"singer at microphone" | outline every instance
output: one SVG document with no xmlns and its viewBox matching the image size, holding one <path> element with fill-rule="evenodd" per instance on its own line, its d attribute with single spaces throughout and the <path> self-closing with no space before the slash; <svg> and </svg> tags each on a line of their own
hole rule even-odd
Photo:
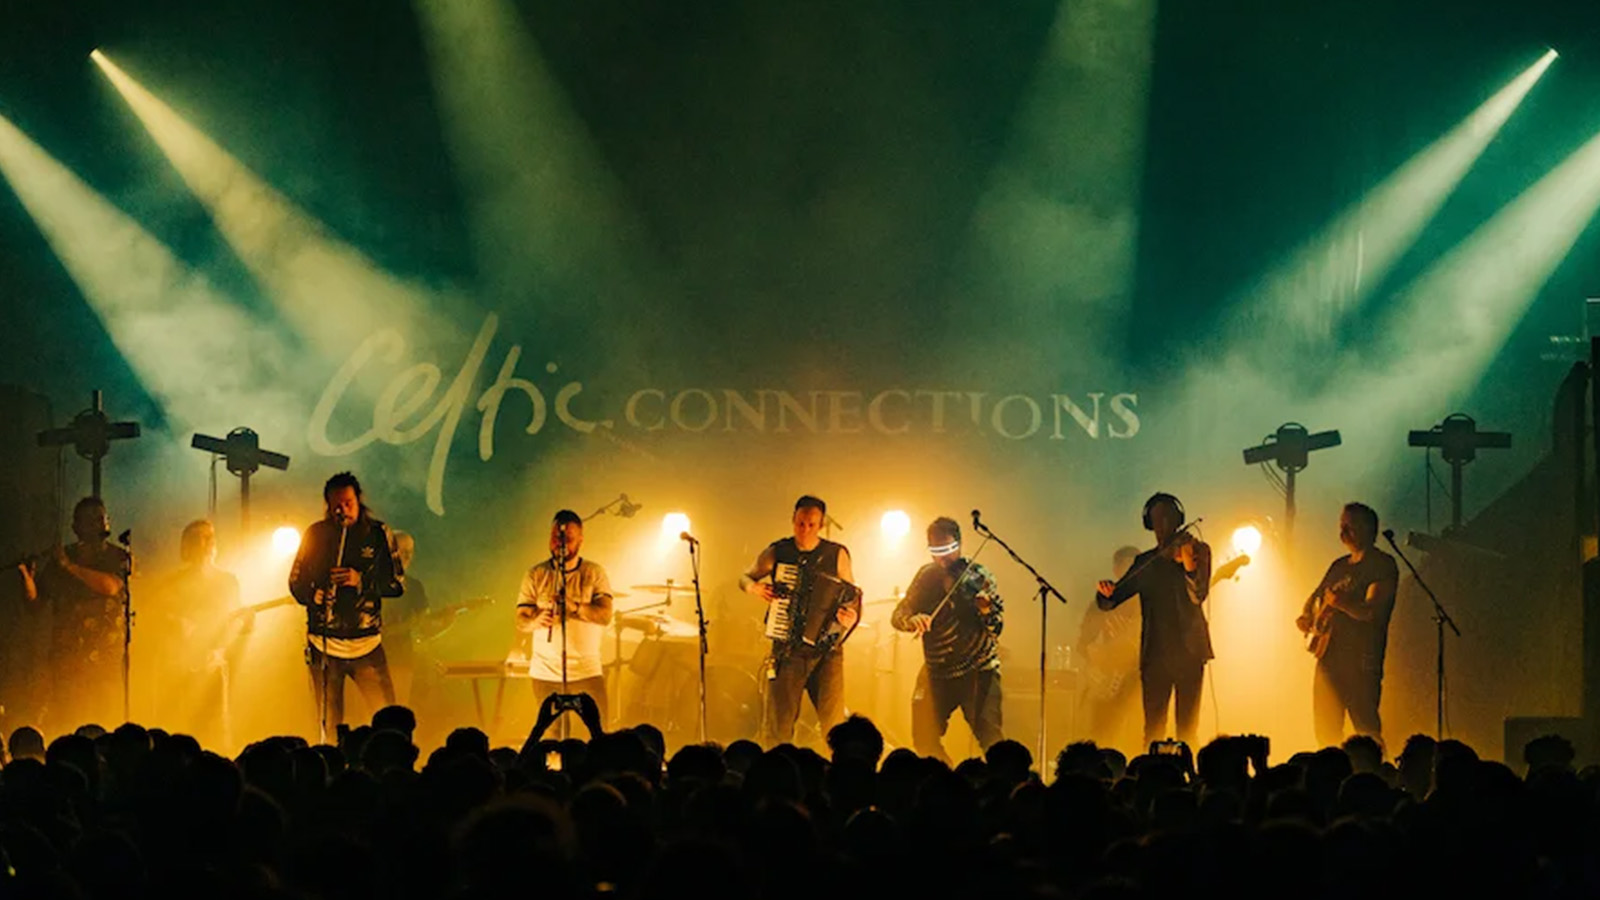
<svg viewBox="0 0 1600 900">
<path fill-rule="evenodd" d="M 1380 531 L 1377 513 L 1364 503 L 1349 503 L 1340 511 L 1339 538 L 1349 553 L 1335 560 L 1304 605 L 1295 625 L 1310 636 L 1307 648 L 1318 655 L 1313 687 L 1313 717 L 1317 741 L 1322 746 L 1337 746 L 1344 740 L 1346 715 L 1355 733 L 1381 738 L 1379 704 L 1389 621 L 1393 610 L 1399 574 L 1395 558 L 1375 546 L 1378 534 L 1393 540 L 1393 530 Z"/>
<path fill-rule="evenodd" d="M 513 668 L 527 667 L 537 704 L 542 705 L 550 695 L 589 694 L 600 711 L 601 721 L 606 721 L 607 694 L 601 655 L 603 639 L 613 616 L 613 593 L 606 570 L 597 563 L 582 556 L 584 538 L 582 517 L 570 510 L 561 510 L 553 518 L 548 545 L 550 558 L 530 567 L 522 577 L 515 617 L 516 642 L 506 661 Z"/>
</svg>

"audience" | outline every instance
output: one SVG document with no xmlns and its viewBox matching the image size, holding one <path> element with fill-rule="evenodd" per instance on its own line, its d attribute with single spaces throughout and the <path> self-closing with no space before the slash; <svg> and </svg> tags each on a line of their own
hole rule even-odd
<svg viewBox="0 0 1600 900">
<path fill-rule="evenodd" d="M 526 894 L 539 898 L 879 898 L 890 895 L 1025 898 L 1376 896 L 1428 893 L 1560 898 L 1596 895 L 1600 878 L 1600 769 L 1575 770 L 1576 752 L 1562 737 L 1540 737 L 1522 750 L 1527 780 L 1456 741 L 1412 736 L 1392 763 L 1371 737 L 1275 762 L 1263 737 L 1222 737 L 1200 749 L 1134 757 L 1081 741 L 1042 761 L 1017 741 L 1002 741 L 955 767 L 887 745 L 874 723 L 854 715 L 827 734 L 828 757 L 790 744 L 765 750 L 750 741 L 684 747 L 666 758 L 662 732 L 649 726 L 601 734 L 594 710 L 583 710 L 589 740 L 545 738 L 559 712 L 546 709 L 521 750 L 495 747 L 480 729 L 459 728 L 419 766 L 415 715 L 389 706 L 329 747 L 281 736 L 251 744 L 233 762 L 206 751 L 192 738 L 126 724 L 110 732 L 90 725 L 48 743 L 30 726 L 12 732 L 0 781 L 0 897 L 494 898 Z"/>
</svg>

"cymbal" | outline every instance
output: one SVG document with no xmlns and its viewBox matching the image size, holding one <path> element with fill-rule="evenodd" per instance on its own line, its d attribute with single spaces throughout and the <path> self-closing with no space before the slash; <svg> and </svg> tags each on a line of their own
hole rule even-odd
<svg viewBox="0 0 1600 900">
<path fill-rule="evenodd" d="M 631 585 L 632 590 L 650 593 L 664 593 L 680 591 L 693 591 L 693 582 L 680 583 L 669 580 L 663 583 L 651 583 Z"/>
<path fill-rule="evenodd" d="M 623 599 L 632 595 L 625 591 L 612 591 L 610 595 L 613 599 Z"/>
</svg>

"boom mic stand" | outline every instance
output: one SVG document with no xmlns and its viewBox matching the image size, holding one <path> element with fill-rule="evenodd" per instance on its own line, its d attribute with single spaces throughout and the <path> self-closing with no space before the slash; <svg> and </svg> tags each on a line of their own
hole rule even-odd
<svg viewBox="0 0 1600 900">
<path fill-rule="evenodd" d="M 700 570 L 699 541 L 690 537 L 686 531 L 682 536 L 688 545 L 695 593 L 695 604 L 698 632 L 698 736 L 700 744 L 705 744 L 707 740 L 707 702 L 706 659 L 708 651 L 708 624 L 703 607 L 700 578 Z"/>
<path fill-rule="evenodd" d="M 1415 567 L 1394 541 L 1394 531 L 1386 529 L 1382 535 L 1410 571 L 1418 585 L 1422 587 L 1434 606 L 1433 618 L 1436 626 L 1437 648 L 1436 671 L 1436 739 L 1443 740 L 1444 728 L 1446 693 L 1445 666 L 1445 626 L 1449 627 L 1456 637 L 1461 637 L 1461 632 L 1432 590 L 1423 579 Z"/>
<path fill-rule="evenodd" d="M 319 678 L 321 685 L 320 723 L 319 742 L 325 745 L 328 741 L 329 695 L 330 691 L 329 678 L 328 635 L 333 619 L 333 609 L 336 599 L 338 586 L 332 584 L 330 579 L 328 594 L 322 611 L 323 617 L 323 628 Z M 348 532 L 348 524 L 342 512 L 338 516 L 341 526 L 341 533 L 334 568 L 343 567 L 343 560 Z"/>
<path fill-rule="evenodd" d="M 1035 578 L 1037 587 L 1036 596 L 1040 605 L 1041 615 L 1039 670 L 1038 751 L 1036 758 L 1042 769 L 1046 764 L 1047 735 L 1046 728 L 1046 701 L 1048 634 L 1048 597 L 1053 596 L 1065 606 L 1066 598 L 1030 564 L 1019 555 L 1013 548 L 981 522 L 978 510 L 973 510 L 973 523 L 975 530 L 987 539 L 992 540 L 1006 550 L 1013 560 L 1026 569 Z"/>
<path fill-rule="evenodd" d="M 558 539 L 556 559 L 557 565 L 557 600 L 559 607 L 561 638 L 561 696 L 564 702 L 568 695 L 568 636 L 567 623 L 568 619 L 567 604 L 567 544 L 564 524 L 557 528 Z M 565 715 L 561 715 L 560 739 L 565 740 L 569 737 L 569 723 Z"/>
<path fill-rule="evenodd" d="M 118 537 L 117 541 L 129 555 L 128 564 L 124 580 L 124 589 L 122 593 L 123 621 L 122 682 L 124 722 L 131 721 L 131 643 L 134 612 L 132 608 L 131 591 L 131 577 L 133 569 L 133 560 L 132 549 L 130 545 L 131 529 L 122 532 Z"/>
</svg>

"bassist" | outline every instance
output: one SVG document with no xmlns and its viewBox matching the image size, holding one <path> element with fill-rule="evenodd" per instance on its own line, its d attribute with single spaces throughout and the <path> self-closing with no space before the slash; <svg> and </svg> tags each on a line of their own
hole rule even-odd
<svg viewBox="0 0 1600 900">
<path fill-rule="evenodd" d="M 1347 503 L 1340 515 L 1339 538 L 1350 552 L 1332 563 L 1295 623 L 1308 637 L 1308 649 L 1318 657 L 1313 692 L 1313 711 L 1317 742 L 1323 746 L 1336 746 L 1342 741 L 1346 713 L 1355 732 L 1382 739 L 1379 706 L 1388 628 L 1395 601 L 1398 573 L 1394 558 L 1375 547 L 1380 525 L 1376 511 L 1362 503 Z"/>
</svg>

